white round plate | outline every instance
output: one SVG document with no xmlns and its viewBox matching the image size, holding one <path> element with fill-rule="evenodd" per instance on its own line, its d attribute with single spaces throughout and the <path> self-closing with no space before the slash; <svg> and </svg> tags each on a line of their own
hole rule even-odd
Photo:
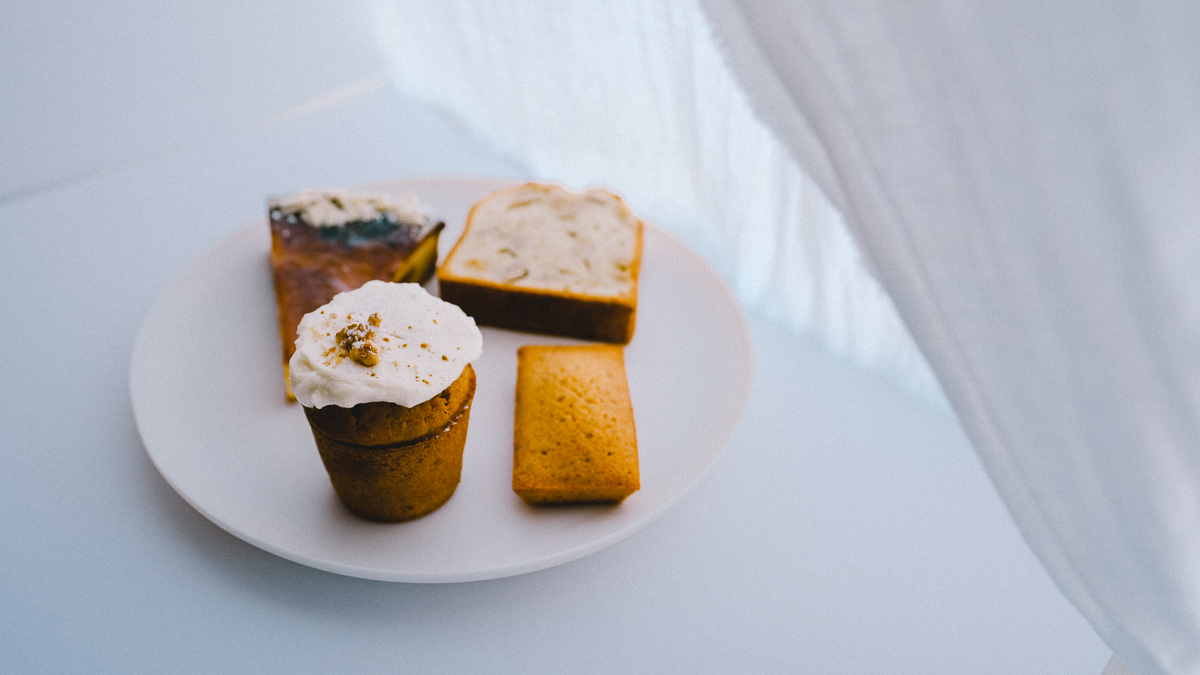
<svg viewBox="0 0 1200 675">
<path fill-rule="evenodd" d="M 268 261 L 269 235 L 265 218 L 247 225 L 201 256 L 157 300 L 142 325 L 132 354 L 130 389 L 138 427 L 149 456 L 169 484 L 193 507 L 230 533 L 279 556 L 326 571 L 370 579 L 409 582 L 457 582 L 503 577 L 550 567 L 593 553 L 633 533 L 685 492 L 705 471 L 734 430 L 750 391 L 752 360 L 749 334 L 737 302 L 715 273 L 691 250 L 653 225 L 646 228 L 635 336 L 624 352 L 639 446 L 641 489 L 617 506 L 531 508 L 511 491 L 513 417 L 517 346 L 525 344 L 564 344 L 578 341 L 484 328 L 484 351 L 475 365 L 478 379 L 459 487 L 449 502 L 429 516 L 403 524 L 380 524 L 357 519 L 338 502 L 323 468 L 301 406 L 284 402 L 276 312 Z M 441 238 L 443 256 L 461 232 L 468 209 L 479 197 L 512 182 L 498 179 L 433 177 L 395 180 L 361 187 L 397 195 L 416 193 L 428 211 L 448 224 Z"/>
</svg>

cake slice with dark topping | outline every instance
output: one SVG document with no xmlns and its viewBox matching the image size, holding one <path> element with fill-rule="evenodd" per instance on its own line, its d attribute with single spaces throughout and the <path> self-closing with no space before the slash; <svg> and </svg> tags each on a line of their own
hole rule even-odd
<svg viewBox="0 0 1200 675">
<path fill-rule="evenodd" d="M 445 223 L 433 221 L 422 212 L 413 195 L 397 201 L 381 195 L 357 194 L 341 190 L 305 190 L 288 196 L 269 200 L 271 243 L 270 259 L 278 311 L 285 385 L 289 360 L 294 352 L 298 325 L 304 315 L 329 302 L 337 293 L 357 289 L 370 280 L 423 283 L 432 276 L 436 262 L 438 237 Z M 289 400 L 294 400 L 289 386 L 286 391 Z"/>
</svg>

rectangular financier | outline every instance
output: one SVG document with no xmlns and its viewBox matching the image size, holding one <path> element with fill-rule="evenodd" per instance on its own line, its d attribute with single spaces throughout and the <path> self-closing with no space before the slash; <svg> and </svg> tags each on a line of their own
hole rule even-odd
<svg viewBox="0 0 1200 675">
<path fill-rule="evenodd" d="M 621 501 L 640 488 L 636 435 L 621 346 L 610 345 L 579 346 L 524 346 L 519 348 L 515 411 L 513 490 L 529 504 L 555 504 Z"/>
</svg>

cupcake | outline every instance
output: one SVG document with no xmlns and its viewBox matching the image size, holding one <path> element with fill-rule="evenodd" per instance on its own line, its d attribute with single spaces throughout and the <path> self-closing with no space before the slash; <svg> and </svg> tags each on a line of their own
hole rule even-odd
<svg viewBox="0 0 1200 675">
<path fill-rule="evenodd" d="M 460 479 L 462 459 L 476 377 L 470 363 L 482 353 L 482 337 L 473 320 L 457 307 L 428 294 L 420 285 L 371 281 L 356 290 L 338 294 L 329 303 L 304 316 L 299 325 L 296 349 L 289 363 L 290 384 L 297 400 L 302 404 L 323 461 L 339 499 L 354 513 L 367 519 L 390 522 L 413 520 L 436 510 L 452 496 Z"/>
</svg>

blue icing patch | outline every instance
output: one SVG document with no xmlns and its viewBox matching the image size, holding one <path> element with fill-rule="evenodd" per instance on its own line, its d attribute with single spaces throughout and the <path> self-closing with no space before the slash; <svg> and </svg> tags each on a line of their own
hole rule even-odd
<svg viewBox="0 0 1200 675">
<path fill-rule="evenodd" d="M 316 228 L 323 240 L 351 247 L 359 247 L 382 240 L 391 243 L 403 243 L 415 239 L 416 232 L 420 230 L 420 226 L 401 222 L 385 218 L 379 218 L 371 221 L 357 221 L 338 226 L 321 226 Z"/>
</svg>

